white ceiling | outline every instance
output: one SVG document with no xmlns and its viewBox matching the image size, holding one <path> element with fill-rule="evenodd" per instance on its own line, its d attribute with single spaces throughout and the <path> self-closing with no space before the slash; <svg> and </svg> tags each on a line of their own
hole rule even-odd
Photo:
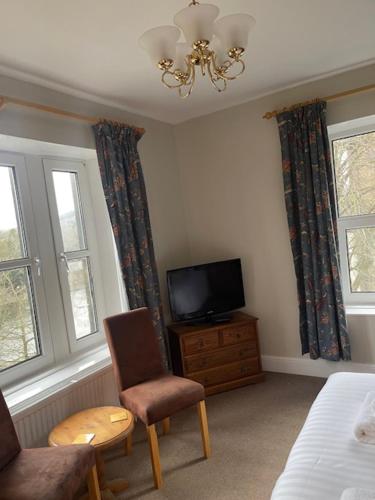
<svg viewBox="0 0 375 500">
<path fill-rule="evenodd" d="M 145 30 L 163 24 L 171 24 L 174 14 L 188 4 L 188 0 L 0 0 L 1 27 L 0 32 L 0 73 L 10 75 L 19 74 L 26 80 L 37 81 L 48 87 L 63 88 L 68 92 L 81 91 L 115 102 L 125 108 L 164 121 L 175 123 L 240 103 L 259 95 L 368 61 L 375 57 L 375 0 L 207 0 L 219 6 L 222 15 L 241 12 L 249 13 L 256 18 L 257 24 L 252 34 L 246 59 L 247 71 L 240 79 L 231 83 L 225 94 L 218 94 L 207 81 L 199 80 L 192 97 L 183 101 L 160 83 L 160 71 L 152 67 L 147 55 L 138 46 L 137 40 Z"/>
</svg>

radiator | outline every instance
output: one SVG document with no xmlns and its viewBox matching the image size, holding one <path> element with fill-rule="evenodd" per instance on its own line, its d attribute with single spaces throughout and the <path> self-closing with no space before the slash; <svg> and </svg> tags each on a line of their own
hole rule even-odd
<svg viewBox="0 0 375 500">
<path fill-rule="evenodd" d="M 118 394 L 115 383 L 112 370 L 112 365 L 102 371 L 72 385 L 62 390 L 45 400 L 13 417 L 14 424 L 22 447 L 29 448 L 36 447 L 47 446 L 48 442 L 48 435 L 54 426 L 70 415 L 81 410 L 96 406 L 119 405 Z"/>
</svg>

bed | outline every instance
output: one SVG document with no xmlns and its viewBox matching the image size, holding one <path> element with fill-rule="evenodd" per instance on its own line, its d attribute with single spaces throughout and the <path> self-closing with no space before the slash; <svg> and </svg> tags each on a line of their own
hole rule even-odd
<svg viewBox="0 0 375 500">
<path fill-rule="evenodd" d="M 367 392 L 375 390 L 375 374 L 343 373 L 338 373 L 331 376 L 313 404 L 304 426 L 291 451 L 284 470 L 273 489 L 271 500 L 339 500 L 344 489 L 351 487 L 359 487 L 375 490 L 375 445 L 362 444 L 356 441 L 353 434 L 353 425 L 360 406 L 365 397 Z"/>
</svg>

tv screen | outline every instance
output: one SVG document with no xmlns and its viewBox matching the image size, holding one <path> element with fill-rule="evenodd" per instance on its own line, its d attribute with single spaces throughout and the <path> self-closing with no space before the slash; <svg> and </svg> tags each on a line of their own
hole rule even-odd
<svg viewBox="0 0 375 500">
<path fill-rule="evenodd" d="M 167 277 L 169 296 L 172 317 L 174 321 L 185 321 L 191 319 L 210 317 L 245 306 L 241 264 L 240 259 L 229 260 L 167 271 Z"/>
</svg>

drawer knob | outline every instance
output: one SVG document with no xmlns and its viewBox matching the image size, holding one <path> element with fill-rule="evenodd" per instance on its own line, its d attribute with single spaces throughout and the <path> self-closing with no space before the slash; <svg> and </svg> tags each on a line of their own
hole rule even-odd
<svg viewBox="0 0 375 500">
<path fill-rule="evenodd" d="M 204 343 L 202 339 L 200 339 L 199 342 L 199 348 L 203 348 L 204 347 Z"/>
</svg>

